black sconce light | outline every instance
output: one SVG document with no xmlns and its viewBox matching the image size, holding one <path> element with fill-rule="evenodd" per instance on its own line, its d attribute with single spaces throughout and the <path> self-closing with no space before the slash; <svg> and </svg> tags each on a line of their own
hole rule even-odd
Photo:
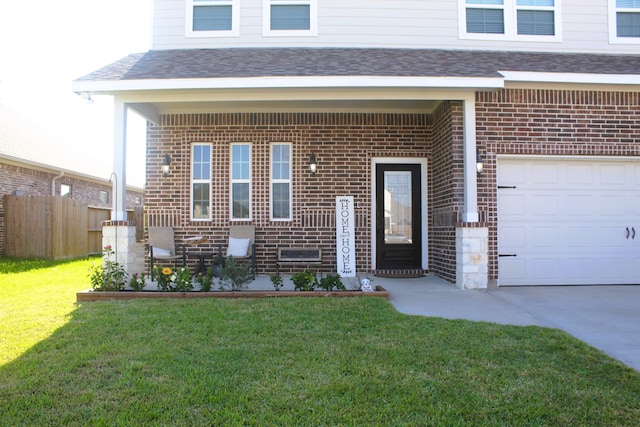
<svg viewBox="0 0 640 427">
<path fill-rule="evenodd" d="M 170 158 L 168 154 L 165 154 L 164 158 L 162 162 L 162 167 L 163 177 L 166 177 L 168 174 L 170 170 L 171 159 Z"/>
<path fill-rule="evenodd" d="M 309 163 L 310 172 L 311 172 L 314 176 L 317 170 L 317 162 L 316 155 L 312 153 L 310 156 Z"/>
<path fill-rule="evenodd" d="M 476 155 L 476 167 L 477 175 L 481 175 L 483 171 L 484 165 L 484 160 L 482 156 L 481 155 L 479 150 L 477 150 Z"/>
</svg>

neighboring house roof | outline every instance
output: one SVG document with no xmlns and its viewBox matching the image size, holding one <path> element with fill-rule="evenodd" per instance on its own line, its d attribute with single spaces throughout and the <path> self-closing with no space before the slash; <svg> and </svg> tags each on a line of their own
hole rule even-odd
<svg viewBox="0 0 640 427">
<path fill-rule="evenodd" d="M 116 81 L 158 79 L 189 79 L 241 77 L 290 76 L 359 76 L 442 77 L 477 77 L 484 78 L 501 77 L 500 71 L 551 73 L 565 73 L 623 75 L 640 75 L 640 55 L 615 55 L 560 53 L 541 53 L 452 50 L 390 49 L 328 48 L 235 48 L 231 49 L 189 49 L 152 51 L 130 55 L 112 64 L 76 80 L 76 82 L 93 81 Z"/>
<path fill-rule="evenodd" d="M 32 120 L 0 103 L 0 160 L 3 159 L 29 167 L 47 171 L 53 173 L 63 172 L 67 175 L 102 183 L 107 183 L 111 172 L 111 166 L 94 155 L 79 155 L 79 149 L 70 149 L 66 141 L 44 126 L 38 124 Z M 140 190 L 140 188 L 132 186 L 130 189 Z M 95 161 L 86 161 L 89 159 L 99 159 Z M 86 148 L 87 152 L 92 148 Z"/>
</svg>

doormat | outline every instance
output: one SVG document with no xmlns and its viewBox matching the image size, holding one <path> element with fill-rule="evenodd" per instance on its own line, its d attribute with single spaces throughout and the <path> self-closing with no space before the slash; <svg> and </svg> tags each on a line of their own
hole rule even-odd
<svg viewBox="0 0 640 427">
<path fill-rule="evenodd" d="M 424 276 L 424 270 L 420 269 L 386 269 L 384 270 L 375 270 L 374 275 L 378 277 L 389 278 L 416 278 Z"/>
</svg>

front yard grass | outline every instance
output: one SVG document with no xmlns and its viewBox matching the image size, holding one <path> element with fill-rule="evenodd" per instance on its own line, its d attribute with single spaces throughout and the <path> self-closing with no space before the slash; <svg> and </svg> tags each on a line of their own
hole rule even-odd
<svg viewBox="0 0 640 427">
<path fill-rule="evenodd" d="M 0 265 L 0 353 L 4 358 L 0 373 L 0 425 L 140 425 L 319 425 L 638 425 L 640 421 L 640 374 L 561 331 L 548 328 L 505 326 L 487 323 L 408 316 L 396 312 L 388 301 L 377 298 L 318 298 L 155 300 L 106 301 L 75 305 L 75 291 L 88 288 L 86 271 L 91 261 L 83 260 L 44 267 L 51 282 L 30 284 L 32 270 L 6 274 Z M 34 331 L 36 337 L 25 350 L 25 331 Z M 9 305 L 21 299 L 26 317 Z M 17 318 L 21 324 L 19 334 L 11 333 Z M 67 268 L 78 270 L 69 276 Z"/>
</svg>

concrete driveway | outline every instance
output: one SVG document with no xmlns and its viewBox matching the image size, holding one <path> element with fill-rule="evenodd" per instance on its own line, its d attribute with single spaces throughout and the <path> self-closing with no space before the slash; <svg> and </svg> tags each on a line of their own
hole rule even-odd
<svg viewBox="0 0 640 427">
<path fill-rule="evenodd" d="M 409 314 L 517 325 L 536 325 L 561 329 L 610 355 L 640 372 L 640 286 L 562 286 L 508 287 L 486 290 L 459 290 L 452 285 L 432 275 L 415 279 L 400 279 L 374 278 L 373 284 L 382 286 L 390 292 L 390 300 L 398 311 Z"/>
</svg>

